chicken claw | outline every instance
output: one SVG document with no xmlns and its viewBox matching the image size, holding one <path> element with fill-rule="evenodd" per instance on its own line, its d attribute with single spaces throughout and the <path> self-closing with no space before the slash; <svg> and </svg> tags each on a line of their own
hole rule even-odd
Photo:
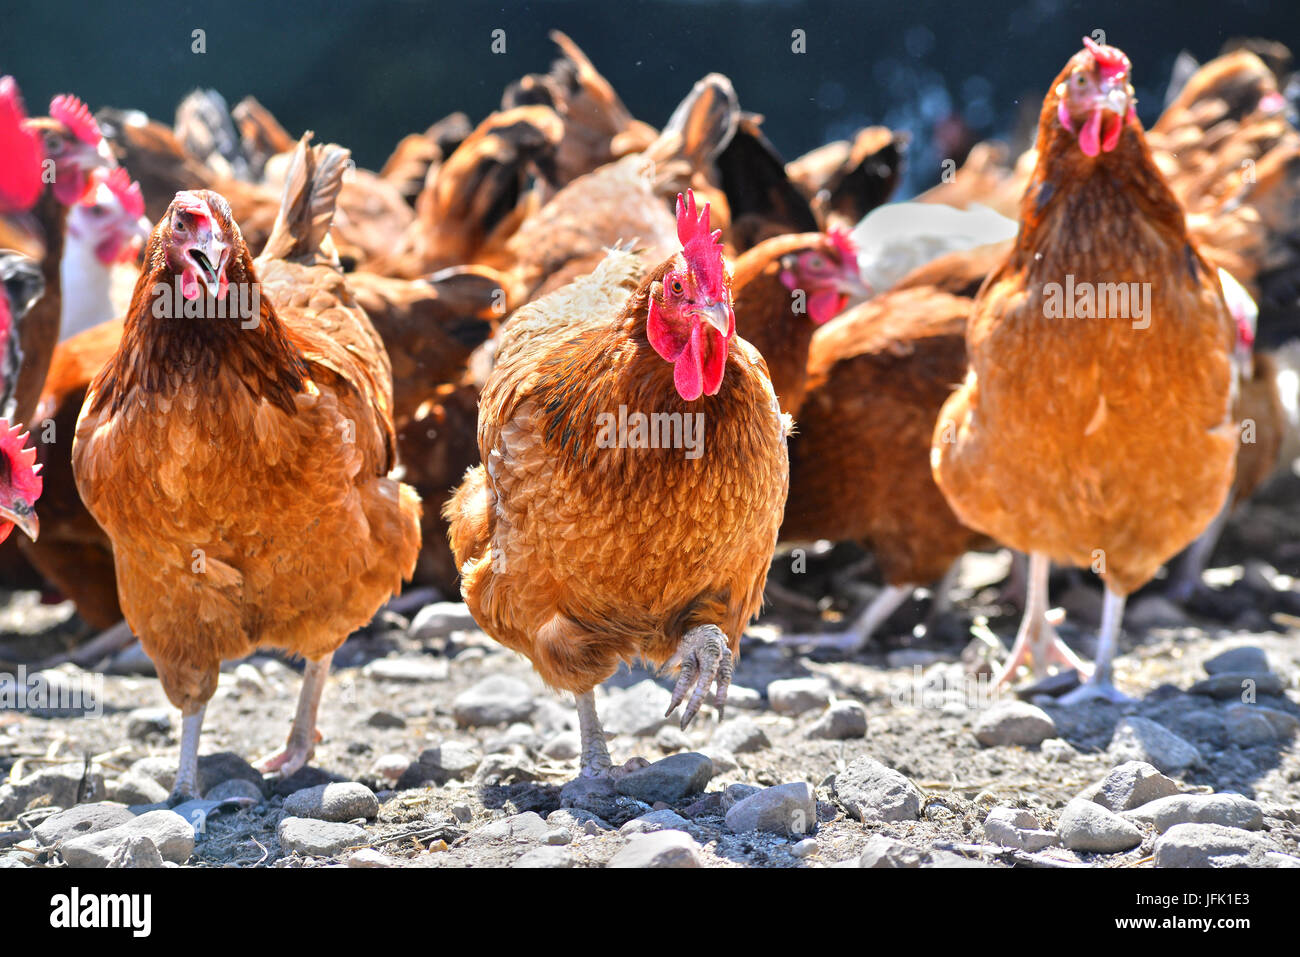
<svg viewBox="0 0 1300 957">
<path fill-rule="evenodd" d="M 670 664 L 680 663 L 681 671 L 665 716 L 670 715 L 682 702 L 690 689 L 694 687 L 681 719 L 681 726 L 683 730 L 689 725 L 701 706 L 705 694 L 716 681 L 714 702 L 720 721 L 724 713 L 726 700 L 734 669 L 734 660 L 725 634 L 715 625 L 705 625 L 692 629 L 683 636 L 678 652 Z"/>
</svg>

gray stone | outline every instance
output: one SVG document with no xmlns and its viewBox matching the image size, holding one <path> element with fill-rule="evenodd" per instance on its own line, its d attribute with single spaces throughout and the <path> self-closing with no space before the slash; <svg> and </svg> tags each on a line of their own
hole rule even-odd
<svg viewBox="0 0 1300 957">
<path fill-rule="evenodd" d="M 581 740 L 578 732 L 568 731 L 563 731 L 554 735 L 545 743 L 540 752 L 543 757 L 549 760 L 560 761 L 567 761 L 577 759 L 581 752 Z"/>
<path fill-rule="evenodd" d="M 922 797 L 916 786 L 904 775 L 869 757 L 859 756 L 836 776 L 833 791 L 836 798 L 849 814 L 864 822 L 917 820 L 920 816 Z"/>
<path fill-rule="evenodd" d="M 1254 646 L 1239 646 L 1224 651 L 1205 661 L 1203 667 L 1207 674 L 1214 675 L 1225 673 L 1266 674 L 1272 671 L 1265 650 Z"/>
<path fill-rule="evenodd" d="M 157 846 L 150 837 L 143 835 L 135 835 L 128 838 L 116 848 L 106 867 L 110 869 L 145 868 L 157 869 L 165 867 L 165 861 Z"/>
<path fill-rule="evenodd" d="M 308 818 L 336 822 L 344 822 L 362 818 L 373 818 L 378 814 L 379 802 L 374 793 L 364 785 L 354 782 L 342 782 L 321 785 L 296 791 L 284 800 L 283 812 L 291 817 Z"/>
<path fill-rule="evenodd" d="M 850 740 L 864 737 L 867 730 L 867 714 L 862 704 L 856 701 L 840 701 L 833 704 L 817 720 L 808 731 L 808 737 L 832 740 Z"/>
<path fill-rule="evenodd" d="M 147 707 L 132 710 L 127 717 L 127 734 L 130 739 L 141 740 L 154 736 L 167 737 L 172 731 L 172 709 L 164 707 Z"/>
<path fill-rule="evenodd" d="M 764 788 L 740 782 L 727 785 L 718 798 L 718 805 L 724 813 L 736 804 L 760 792 Z"/>
<path fill-rule="evenodd" d="M 614 825 L 620 825 L 630 819 L 650 811 L 651 807 L 643 801 L 616 792 L 612 781 L 607 778 L 581 776 L 563 785 L 560 795 L 562 808 L 585 810 Z"/>
<path fill-rule="evenodd" d="M 1152 825 L 1161 834 L 1179 823 L 1209 823 L 1247 830 L 1261 830 L 1264 825 L 1263 811 L 1258 803 L 1238 794 L 1229 793 L 1207 794 L 1192 793 L 1175 795 L 1158 799 L 1123 814 L 1126 819 Z"/>
<path fill-rule="evenodd" d="M 806 838 L 794 844 L 790 849 L 791 855 L 797 859 L 805 859 L 818 851 L 819 845 L 816 839 L 812 838 Z"/>
<path fill-rule="evenodd" d="M 562 846 L 543 846 L 529 851 L 513 862 L 512 868 L 532 868 L 545 869 L 570 868 L 574 866 L 573 854 Z"/>
<path fill-rule="evenodd" d="M 260 788 L 248 781 L 241 778 L 235 778 L 220 783 L 206 792 L 203 796 L 206 801 L 222 802 L 230 800 L 246 800 L 260 803 L 264 800 L 264 796 Z"/>
<path fill-rule="evenodd" d="M 401 729 L 407 726 L 406 720 L 401 716 L 385 709 L 377 709 L 370 714 L 366 722 L 368 726 L 380 729 Z"/>
<path fill-rule="evenodd" d="M 469 841 L 476 843 L 487 841 L 509 841 L 517 843 L 544 843 L 548 835 L 554 828 L 535 812 L 529 811 L 503 818 L 492 822 L 472 834 Z"/>
<path fill-rule="evenodd" d="M 1260 835 L 1248 831 L 1216 824 L 1184 823 L 1173 826 L 1156 840 L 1154 849 L 1155 867 L 1197 868 L 1243 866 L 1254 856 L 1261 856 L 1270 849 L 1269 843 Z"/>
<path fill-rule="evenodd" d="M 771 743 L 764 731 L 751 718 L 741 717 L 720 723 L 714 731 L 710 740 L 710 745 L 735 755 L 755 752 L 772 747 Z"/>
<path fill-rule="evenodd" d="M 1228 729 L 1231 736 L 1233 717 L 1237 715 L 1252 715 L 1263 718 L 1270 725 L 1274 738 L 1289 738 L 1300 732 L 1300 719 L 1290 713 L 1258 704 L 1243 704 L 1239 703 L 1228 706 L 1226 712 Z"/>
<path fill-rule="evenodd" d="M 689 749 L 691 745 L 691 741 L 682 730 L 670 724 L 659 729 L 655 736 L 655 746 L 665 753 L 673 753 Z"/>
<path fill-rule="evenodd" d="M 690 835 L 678 830 L 664 830 L 653 833 L 633 835 L 625 846 L 616 853 L 606 866 L 614 868 L 689 868 L 701 866 L 699 858 L 699 846 Z"/>
<path fill-rule="evenodd" d="M 763 697 L 761 693 L 754 689 L 733 684 L 729 687 L 726 705 L 729 714 L 734 709 L 750 711 L 758 711 L 763 709 Z"/>
<path fill-rule="evenodd" d="M 373 848 L 364 848 L 355 852 L 348 858 L 347 866 L 351 868 L 370 868 L 375 869 L 390 868 L 396 866 L 398 862 L 394 859 Z"/>
<path fill-rule="evenodd" d="M 83 764 L 79 762 L 75 764 L 61 765 L 39 770 L 17 781 L 0 785 L 0 820 L 13 820 L 33 802 L 42 799 L 43 805 L 67 808 L 77 804 L 82 783 L 84 770 Z M 100 770 L 93 767 L 85 781 L 87 794 L 80 796 L 88 800 L 98 800 L 105 795 L 104 779 Z"/>
<path fill-rule="evenodd" d="M 672 803 L 680 800 L 688 795 L 702 791 L 714 774 L 713 765 L 709 758 L 696 752 L 688 752 L 669 756 L 648 766 L 627 773 L 615 783 L 615 790 L 619 793 L 650 804 L 660 801 Z"/>
<path fill-rule="evenodd" d="M 1067 763 L 1074 760 L 1080 754 L 1069 742 L 1061 738 L 1050 738 L 1041 742 L 1040 752 L 1047 761 L 1058 763 Z"/>
<path fill-rule="evenodd" d="M 1194 683 L 1189 689 L 1190 693 L 1205 695 L 1222 700 L 1235 698 L 1243 699 L 1248 695 L 1280 695 L 1285 687 L 1285 682 L 1279 675 L 1272 673 L 1253 673 L 1223 672 Z"/>
<path fill-rule="evenodd" d="M 255 666 L 247 661 L 236 666 L 234 673 L 236 687 L 242 692 L 261 695 L 268 690 L 266 682 L 261 671 Z"/>
<path fill-rule="evenodd" d="M 111 802 L 99 802 L 71 807 L 50 816 L 32 830 L 33 837 L 43 846 L 54 846 L 66 840 L 110 829 L 134 820 L 134 816 L 125 805 Z"/>
<path fill-rule="evenodd" d="M 586 826 L 591 823 L 600 831 L 612 830 L 612 826 L 607 822 L 594 813 L 578 808 L 562 808 L 548 814 L 545 821 L 553 827 L 562 827 L 577 831 L 586 832 Z"/>
<path fill-rule="evenodd" d="M 168 790 L 151 778 L 129 771 L 115 780 L 111 780 L 106 783 L 106 794 L 109 800 L 119 802 L 124 805 L 145 805 L 165 802 L 169 794 Z"/>
<path fill-rule="evenodd" d="M 774 681 L 767 686 L 767 695 L 770 706 L 776 713 L 789 716 L 797 716 L 812 710 L 825 707 L 830 703 L 832 696 L 830 684 L 825 678 L 793 678 Z"/>
<path fill-rule="evenodd" d="M 572 842 L 574 835 L 568 828 L 562 827 L 554 827 L 545 834 L 544 841 L 545 845 L 554 846 L 566 845 Z"/>
<path fill-rule="evenodd" d="M 527 720 L 535 707 L 535 697 L 529 686 L 520 680 L 501 675 L 496 675 L 481 681 L 456 697 L 453 703 L 453 710 L 456 721 L 462 727 L 474 727 L 500 725 Z"/>
<path fill-rule="evenodd" d="M 59 850 L 64 860 L 71 867 L 103 868 L 110 864 L 117 853 L 130 839 L 143 836 L 150 839 L 164 860 L 180 864 L 189 859 L 195 844 L 194 828 L 187 819 L 171 810 L 156 810 L 138 816 L 115 827 L 64 841 Z"/>
<path fill-rule="evenodd" d="M 1015 745 L 1029 747 L 1041 744 L 1044 740 L 1057 737 L 1056 723 L 1044 710 L 1026 702 L 1015 700 L 1003 700 L 996 703 L 981 712 L 975 722 L 974 737 L 984 747 Z"/>
<path fill-rule="evenodd" d="M 1077 851 L 1114 853 L 1128 850 L 1139 845 L 1142 840 L 1141 832 L 1135 825 L 1098 804 L 1083 798 L 1075 798 L 1067 804 L 1061 815 L 1058 825 L 1058 833 L 1064 846 Z"/>
<path fill-rule="evenodd" d="M 856 862 L 846 862 L 847 866 L 882 869 L 893 868 L 974 868 L 987 866 L 981 862 L 961 857 L 950 852 L 931 849 L 918 849 L 898 840 L 882 835 L 873 835 Z"/>
<path fill-rule="evenodd" d="M 520 722 L 516 722 L 508 727 L 503 733 L 489 737 L 484 744 L 484 751 L 488 754 L 496 754 L 503 753 L 517 747 L 530 751 L 534 749 L 537 741 L 537 736 L 531 725 Z"/>
<path fill-rule="evenodd" d="M 667 829 L 686 830 L 689 825 L 688 821 L 670 809 L 651 812 L 626 822 L 619 830 L 620 835 L 626 836 L 637 833 L 649 833 Z"/>
<path fill-rule="evenodd" d="M 1250 705 L 1237 704 L 1228 710 L 1224 722 L 1229 741 L 1239 747 L 1246 748 L 1273 743 L 1278 738 L 1274 726 L 1265 716 L 1253 710 Z"/>
<path fill-rule="evenodd" d="M 488 755 L 482 760 L 472 777 L 473 784 L 489 786 L 501 786 L 522 781 L 536 780 L 535 770 L 525 751 L 515 746 L 510 751 Z"/>
<path fill-rule="evenodd" d="M 340 822 L 333 822 L 307 818 L 284 817 L 276 830 L 281 846 L 286 850 L 309 856 L 329 857 L 337 854 L 350 847 L 365 844 L 368 840 L 367 832 L 359 826 Z"/>
<path fill-rule="evenodd" d="M 986 838 L 1001 845 L 1015 848 L 1033 853 L 1058 843 L 1058 836 L 1054 832 L 1041 829 L 1035 816 L 1028 810 L 1005 807 L 995 807 L 987 814 L 983 827 Z"/>
<path fill-rule="evenodd" d="M 375 780 L 392 784 L 397 784 L 414 763 L 409 756 L 395 753 L 389 753 L 377 757 L 371 766 L 369 774 Z"/>
<path fill-rule="evenodd" d="M 1135 716 L 1124 717 L 1116 726 L 1108 750 L 1109 757 L 1121 761 L 1143 761 L 1154 766 L 1162 772 L 1176 772 L 1201 765 L 1202 761 L 1200 754 L 1194 746 L 1155 721 Z"/>
<path fill-rule="evenodd" d="M 672 694 L 647 678 L 618 694 L 612 694 L 600 704 L 599 708 L 603 726 L 608 734 L 624 734 L 647 737 L 652 736 L 670 720 L 666 715 Z"/>
<path fill-rule="evenodd" d="M 714 777 L 738 769 L 739 765 L 734 755 L 730 752 L 714 746 L 704 747 L 700 752 L 709 758 L 713 766 Z"/>
<path fill-rule="evenodd" d="M 815 791 L 807 782 L 794 782 L 761 790 L 732 805 L 725 815 L 726 827 L 734 833 L 759 831 L 787 836 L 799 836 L 808 834 L 814 829 L 817 818 Z"/>
<path fill-rule="evenodd" d="M 479 754 L 471 747 L 459 741 L 444 741 L 438 745 L 425 749 L 400 777 L 397 784 L 399 790 L 418 787 L 429 781 L 440 787 L 452 780 L 470 781 L 483 762 Z"/>
<path fill-rule="evenodd" d="M 205 793 L 225 781 L 236 779 L 248 781 L 264 791 L 263 775 L 240 755 L 233 752 L 221 752 L 213 754 L 200 756 L 198 762 L 200 793 Z M 176 767 L 173 763 L 170 767 L 170 781 L 165 785 L 169 790 L 174 782 Z"/>
<path fill-rule="evenodd" d="M 420 609 L 413 618 L 409 630 L 411 636 L 417 639 L 424 639 L 445 637 L 456 631 L 464 631 L 477 630 L 478 626 L 466 606 L 459 602 L 435 602 Z"/>
<path fill-rule="evenodd" d="M 153 781 L 161 787 L 165 792 L 169 792 L 174 783 L 177 767 L 177 761 L 159 756 L 150 756 L 134 761 L 128 770 L 130 774 L 141 776 Z"/>
<path fill-rule="evenodd" d="M 363 670 L 364 676 L 373 680 L 397 683 L 415 683 L 436 682 L 446 680 L 449 673 L 449 666 L 447 660 L 427 657 L 416 658 L 410 657 L 399 657 L 378 659 L 367 664 Z"/>
<path fill-rule="evenodd" d="M 1180 786 L 1176 781 L 1162 774 L 1152 765 L 1143 761 L 1128 761 L 1111 770 L 1103 779 L 1081 792 L 1078 796 L 1092 801 L 1113 812 L 1122 812 L 1136 808 L 1155 800 L 1180 793 Z"/>
</svg>

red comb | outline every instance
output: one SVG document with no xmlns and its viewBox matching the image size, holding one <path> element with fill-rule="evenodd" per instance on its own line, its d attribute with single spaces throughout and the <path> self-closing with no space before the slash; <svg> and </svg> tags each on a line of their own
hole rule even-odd
<svg viewBox="0 0 1300 957">
<path fill-rule="evenodd" d="M 848 231 L 841 227 L 834 227 L 827 231 L 827 236 L 831 243 L 843 260 L 856 262 L 857 250 L 856 245 Z"/>
<path fill-rule="evenodd" d="M 1127 73 L 1131 67 L 1129 59 L 1122 51 L 1115 47 L 1107 45 L 1100 45 L 1090 38 L 1085 36 L 1083 42 L 1086 49 L 1090 52 L 1100 68 L 1103 75 L 1108 77 Z"/>
<path fill-rule="evenodd" d="M 678 235 L 687 262 L 704 291 L 716 300 L 721 300 L 725 293 L 723 252 L 720 229 L 710 232 L 709 225 L 710 205 L 706 203 L 702 211 L 698 212 L 693 191 L 688 189 L 685 196 L 679 193 L 676 206 Z"/>
<path fill-rule="evenodd" d="M 35 204 L 42 188 L 41 168 L 44 156 L 40 140 L 36 132 L 25 128 L 26 113 L 16 82 L 11 76 L 0 77 L 0 158 L 0 212 L 16 212 L 25 211 Z"/>
<path fill-rule="evenodd" d="M 78 98 L 71 94 L 61 94 L 52 99 L 49 109 L 50 117 L 62 123 L 82 142 L 92 146 L 97 146 L 102 136 L 100 129 L 87 106 Z"/>
<path fill-rule="evenodd" d="M 4 453 L 10 460 L 11 474 L 10 487 L 30 503 L 34 503 L 41 493 L 43 486 L 43 481 L 39 473 L 42 465 L 36 463 L 36 451 L 34 447 L 24 447 L 29 434 L 20 425 L 10 426 L 7 420 L 0 418 L 0 453 Z"/>
<path fill-rule="evenodd" d="M 124 213 L 134 219 L 138 219 L 144 215 L 145 208 L 140 185 L 132 180 L 125 168 L 117 167 L 103 175 L 105 184 L 118 200 L 122 206 Z"/>
</svg>

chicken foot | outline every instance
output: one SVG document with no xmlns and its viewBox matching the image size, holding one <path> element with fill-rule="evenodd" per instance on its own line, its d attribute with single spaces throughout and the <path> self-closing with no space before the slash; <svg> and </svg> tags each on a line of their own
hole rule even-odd
<svg viewBox="0 0 1300 957">
<path fill-rule="evenodd" d="M 598 716 L 593 692 L 575 695 L 580 727 L 580 778 L 616 778 L 632 770 L 648 766 L 649 762 L 643 758 L 633 758 L 619 768 L 614 768 L 608 750 L 603 729 Z"/>
<path fill-rule="evenodd" d="M 168 799 L 169 806 L 174 807 L 194 798 L 200 797 L 198 777 L 198 750 L 202 725 L 206 709 L 206 703 L 191 713 L 182 712 L 182 729 L 179 765 L 173 788 Z"/>
<path fill-rule="evenodd" d="M 1097 652 L 1092 675 L 1085 684 L 1063 696 L 1059 701 L 1065 705 L 1075 704 L 1098 699 L 1108 700 L 1117 703 L 1124 703 L 1132 700 L 1117 689 L 1113 683 L 1113 660 L 1118 643 L 1126 597 L 1113 591 L 1107 585 L 1105 592 Z"/>
<path fill-rule="evenodd" d="M 665 716 L 670 715 L 683 701 L 690 691 L 690 697 L 683 712 L 680 726 L 684 730 L 691 722 L 697 713 L 709 688 L 716 683 L 714 703 L 720 721 L 724 713 L 726 700 L 734 669 L 734 661 L 726 635 L 715 625 L 708 624 L 693 628 L 682 637 L 677 653 L 668 664 L 680 664 L 679 677 Z"/>
<path fill-rule="evenodd" d="M 780 639 L 780 644 L 807 647 L 835 649 L 849 655 L 856 653 L 864 647 L 874 633 L 913 593 L 914 586 L 909 585 L 888 585 L 876 595 L 848 628 L 843 631 L 810 635 L 788 635 Z"/>
<path fill-rule="evenodd" d="M 1050 561 L 1044 553 L 1030 553 L 1025 610 L 1011 653 L 992 683 L 995 690 L 1003 687 L 1013 679 L 1022 665 L 1031 664 L 1037 676 L 1045 675 L 1049 664 L 1056 663 L 1067 669 L 1075 669 L 1082 675 L 1090 675 L 1091 669 L 1058 636 L 1048 616 L 1048 579 L 1050 571 Z"/>
<path fill-rule="evenodd" d="M 281 750 L 258 761 L 255 766 L 264 774 L 278 772 L 283 777 L 289 776 L 304 766 L 313 756 L 316 743 L 321 739 L 316 723 L 321 696 L 328 676 L 333 653 L 331 652 L 318 659 L 307 661 L 296 712 L 286 744 Z"/>
</svg>

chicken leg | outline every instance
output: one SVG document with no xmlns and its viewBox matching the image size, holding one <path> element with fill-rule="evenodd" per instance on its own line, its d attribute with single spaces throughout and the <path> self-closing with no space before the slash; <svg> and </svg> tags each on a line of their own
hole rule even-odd
<svg viewBox="0 0 1300 957">
<path fill-rule="evenodd" d="M 580 778 L 600 778 L 615 779 L 630 771 L 649 766 L 649 762 L 643 758 L 632 758 L 619 768 L 614 768 L 605 740 L 605 733 L 598 717 L 593 691 L 575 695 L 580 727 Z"/>
<path fill-rule="evenodd" d="M 264 774 L 278 771 L 285 778 L 304 766 L 314 754 L 315 745 L 322 738 L 316 727 L 317 716 L 321 697 L 328 675 L 333 651 L 316 660 L 308 660 L 304 670 L 303 682 L 294 719 L 286 745 L 279 751 L 260 760 L 255 766 Z"/>
<path fill-rule="evenodd" d="M 1024 615 L 1009 657 L 994 680 L 993 686 L 996 691 L 1012 681 L 1022 664 L 1032 664 L 1035 674 L 1040 676 L 1046 674 L 1047 666 L 1054 662 L 1066 668 L 1076 669 L 1081 675 L 1090 675 L 1090 669 L 1059 637 L 1048 618 L 1048 580 L 1051 562 L 1044 553 L 1031 553 L 1029 560 L 1027 590 Z"/>
<path fill-rule="evenodd" d="M 1060 698 L 1061 703 L 1068 705 L 1099 699 L 1108 700 L 1117 703 L 1124 703 L 1132 700 L 1118 690 L 1113 683 L 1113 659 L 1116 651 L 1126 599 L 1106 586 L 1097 653 L 1092 675 L 1085 684 Z"/>
<path fill-rule="evenodd" d="M 697 713 L 709 688 L 716 683 L 714 705 L 721 721 L 734 669 L 734 661 L 726 635 L 716 625 L 708 624 L 691 629 L 682 638 L 676 654 L 668 664 L 680 664 L 680 674 L 665 716 L 670 715 L 690 692 L 690 697 L 683 712 L 680 725 L 683 730 L 689 725 Z"/>
<path fill-rule="evenodd" d="M 843 631 L 812 635 L 788 635 L 779 640 L 781 645 L 835 649 L 850 655 L 862 650 L 873 634 L 913 592 L 913 585 L 888 585 L 877 594 L 849 627 Z"/>
<path fill-rule="evenodd" d="M 168 800 L 168 805 L 174 807 L 191 799 L 200 797 L 198 777 L 198 749 L 206 703 L 191 713 L 182 712 L 182 729 L 179 765 L 173 788 Z"/>
</svg>

